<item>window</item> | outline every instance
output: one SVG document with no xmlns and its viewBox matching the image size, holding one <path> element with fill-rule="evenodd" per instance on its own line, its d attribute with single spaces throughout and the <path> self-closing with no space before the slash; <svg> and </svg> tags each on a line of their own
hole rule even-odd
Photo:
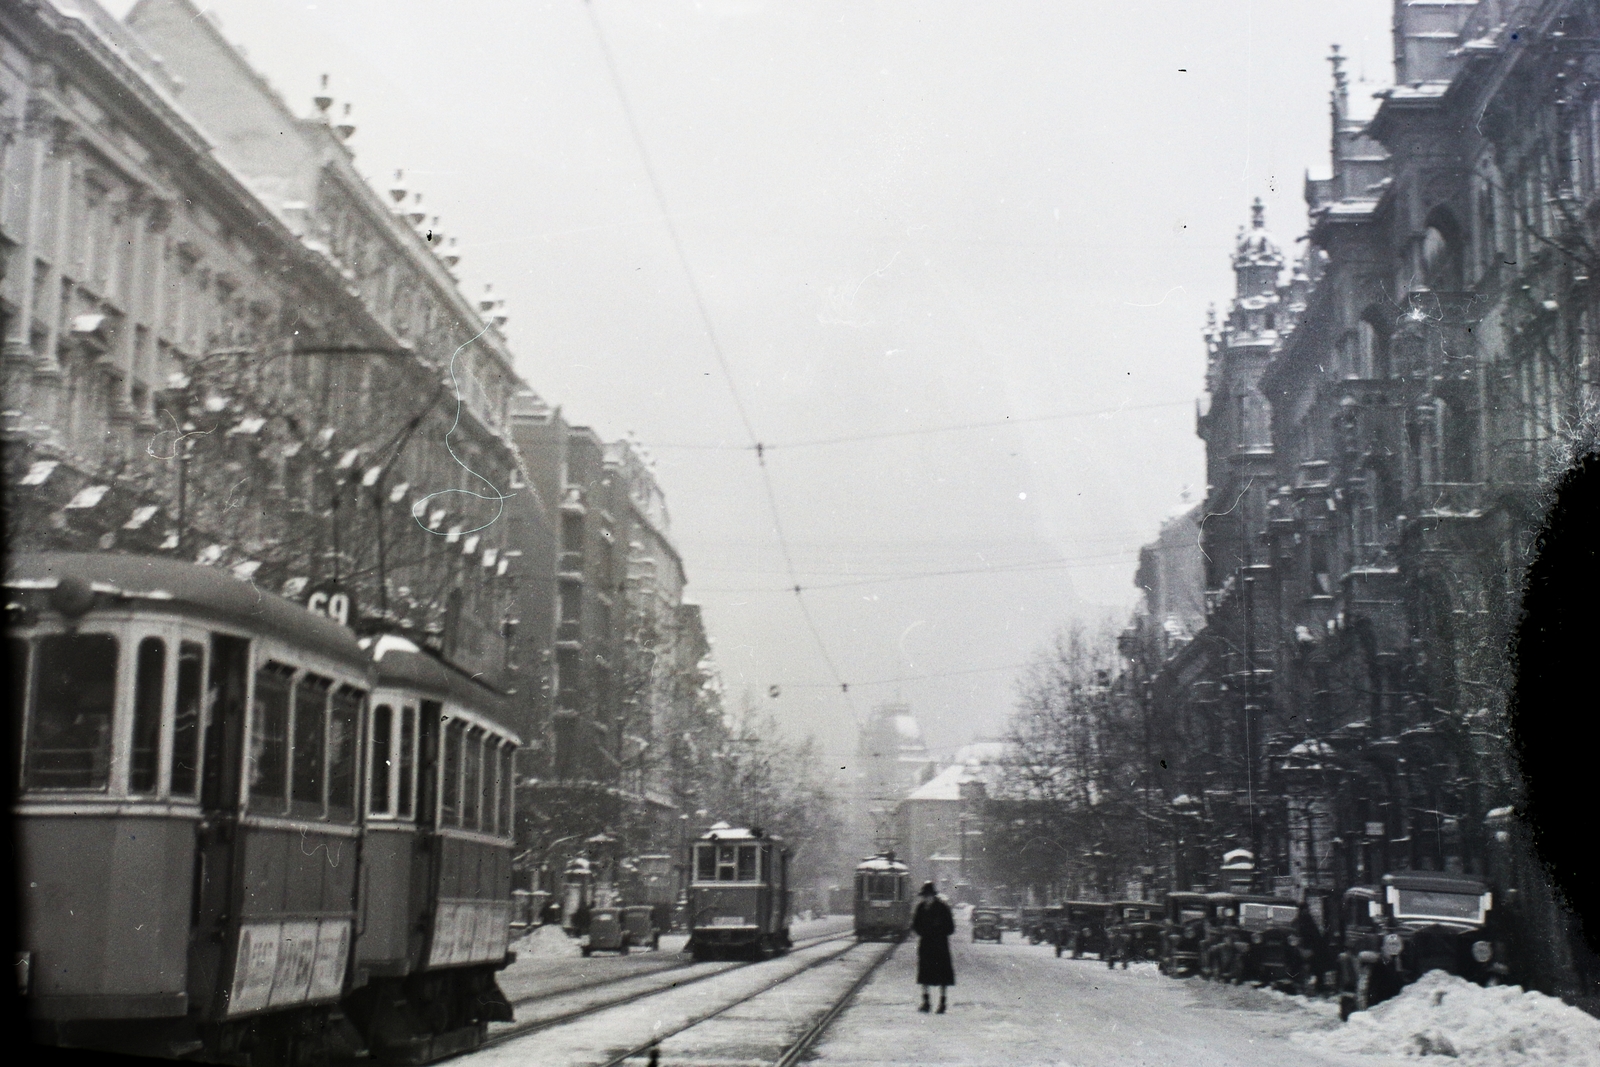
<svg viewBox="0 0 1600 1067">
<path fill-rule="evenodd" d="M 717 881 L 736 881 L 736 861 L 737 847 L 729 845 L 718 845 L 717 850 Z"/>
<path fill-rule="evenodd" d="M 497 832 L 499 809 L 497 793 L 500 779 L 500 765 L 498 757 L 499 738 L 489 734 L 485 740 L 483 751 L 483 761 L 481 807 L 481 829 L 488 834 Z"/>
<path fill-rule="evenodd" d="M 696 879 L 700 881 L 715 881 L 717 872 L 716 853 L 716 846 L 702 845 L 696 848 L 697 861 L 696 872 Z"/>
<path fill-rule="evenodd" d="M 462 825 L 469 829 L 478 829 L 480 825 L 482 783 L 483 729 L 473 728 L 464 737 L 462 752 Z"/>
<path fill-rule="evenodd" d="M 130 766 L 129 791 L 135 794 L 154 794 L 157 788 L 163 701 L 165 682 L 166 644 L 161 638 L 147 637 L 140 642 L 137 656 Z"/>
<path fill-rule="evenodd" d="M 328 813 L 330 818 L 342 822 L 355 821 L 358 725 L 365 695 L 364 691 L 342 684 L 333 694 L 328 706 L 328 745 L 327 749 Z"/>
<path fill-rule="evenodd" d="M 376 706 L 373 716 L 371 755 L 370 811 L 375 814 L 388 814 L 390 809 L 391 763 L 391 737 L 393 710 L 388 704 Z"/>
<path fill-rule="evenodd" d="M 465 724 L 458 720 L 450 720 L 445 731 L 443 765 L 443 783 L 440 801 L 440 825 L 459 825 L 460 804 L 461 752 L 465 731 Z"/>
<path fill-rule="evenodd" d="M 1358 328 L 1358 363 L 1355 376 L 1370 379 L 1382 379 L 1388 377 L 1388 353 L 1387 338 L 1372 321 L 1364 318 L 1360 322 Z"/>
<path fill-rule="evenodd" d="M 743 882 L 757 880 L 757 859 L 758 847 L 753 845 L 746 845 L 738 847 L 737 880 Z"/>
<path fill-rule="evenodd" d="M 397 793 L 396 814 L 402 817 L 412 816 L 416 758 L 416 733 L 417 711 L 415 707 L 407 706 L 402 709 L 401 727 L 399 776 Z"/>
<path fill-rule="evenodd" d="M 35 647 L 31 713 L 27 727 L 25 789 L 57 789 L 106 790 L 109 783 L 111 727 L 115 698 L 119 646 L 116 638 L 106 634 L 45 635 Z"/>
<path fill-rule="evenodd" d="M 269 662 L 257 671 L 249 750 L 249 781 L 250 805 L 253 810 L 281 814 L 285 807 L 287 780 L 287 751 L 290 693 L 290 681 L 295 669 L 281 663 Z"/>
<path fill-rule="evenodd" d="M 173 796 L 194 797 L 199 781 L 199 740 L 202 727 L 204 660 L 204 646 L 197 642 L 181 641 L 177 668 L 177 684 L 170 777 L 170 791 Z"/>
<path fill-rule="evenodd" d="M 501 771 L 499 796 L 500 812 L 499 833 L 504 836 L 514 836 L 515 748 L 511 743 L 505 743 L 500 750 Z"/>
<path fill-rule="evenodd" d="M 324 813 L 323 791 L 325 770 L 328 692 L 333 682 L 329 679 L 307 673 L 301 677 L 295 688 L 292 737 L 292 811 L 296 814 L 319 817 Z"/>
<path fill-rule="evenodd" d="M 8 637 L 6 641 L 6 655 L 5 666 L 10 684 L 8 690 L 9 701 L 6 706 L 13 711 L 11 723 L 13 751 L 20 754 L 24 716 L 19 712 L 26 707 L 29 647 L 28 642 L 20 638 Z"/>
</svg>

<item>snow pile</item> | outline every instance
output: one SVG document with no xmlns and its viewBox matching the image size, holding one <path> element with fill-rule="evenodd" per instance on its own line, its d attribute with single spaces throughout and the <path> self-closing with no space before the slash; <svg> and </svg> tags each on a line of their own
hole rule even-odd
<svg viewBox="0 0 1600 1067">
<path fill-rule="evenodd" d="M 509 946 L 521 958 L 561 958 L 582 956 L 578 939 L 568 937 L 558 924 L 546 924 L 535 928 Z"/>
<path fill-rule="evenodd" d="M 1410 1057 L 1443 1056 L 1468 1064 L 1501 1065 L 1562 1065 L 1566 1067 L 1600 1067 L 1600 1020 L 1554 998 L 1514 986 L 1482 987 L 1437 969 L 1430 972 L 1395 996 L 1364 1012 L 1353 1013 L 1344 1028 L 1295 1034 L 1293 1040 L 1333 1051 Z"/>
</svg>

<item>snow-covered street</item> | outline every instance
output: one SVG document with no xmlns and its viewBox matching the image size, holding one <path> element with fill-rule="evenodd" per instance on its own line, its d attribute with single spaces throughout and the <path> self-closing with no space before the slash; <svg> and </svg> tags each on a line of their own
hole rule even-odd
<svg viewBox="0 0 1600 1067">
<path fill-rule="evenodd" d="M 1252 1067 L 1256 1065 L 1340 1065 L 1344 1067 L 1389 1067 L 1430 1055 L 1483 1065 L 1563 1064 L 1578 1067 L 1600 1064 L 1600 1022 L 1555 1000 L 1510 989 L 1487 990 L 1440 974 L 1430 975 L 1405 995 L 1341 1025 L 1335 1002 L 1287 996 L 1273 991 L 1167 978 L 1151 963 L 1111 971 L 1094 959 L 1057 959 L 1050 948 L 1009 939 L 1004 944 L 972 943 L 964 925 L 952 942 L 957 978 L 947 1015 L 918 1014 L 914 945 L 909 943 L 880 969 L 816 1049 L 815 1062 L 833 1067 L 879 1064 L 1111 1067 Z M 1415 1039 L 1418 1033 L 1437 1035 L 1430 1043 Z M 1431 1004 L 1442 990 L 1444 1004 Z"/>
</svg>

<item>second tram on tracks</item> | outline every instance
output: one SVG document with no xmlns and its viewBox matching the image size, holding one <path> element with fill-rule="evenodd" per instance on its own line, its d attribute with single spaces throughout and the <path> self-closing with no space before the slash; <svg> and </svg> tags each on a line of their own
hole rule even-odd
<svg viewBox="0 0 1600 1067">
<path fill-rule="evenodd" d="M 365 1052 L 379 1062 L 420 1064 L 479 1045 L 490 1022 L 512 1018 L 494 975 L 508 963 L 515 736 L 502 696 L 398 637 L 359 641 L 351 630 L 212 568 L 165 559 L 111 554 L 19 554 L 6 561 L 6 645 L 18 759 L 13 807 L 19 838 L 19 976 L 38 1040 L 54 1044 L 263 1066 Z"/>
<path fill-rule="evenodd" d="M 865 860 L 855 868 L 854 932 L 858 940 L 903 940 L 910 932 L 913 901 L 909 866 L 896 860 L 893 851 Z"/>
<path fill-rule="evenodd" d="M 766 834 L 759 828 L 740 829 L 719 822 L 691 845 L 690 865 L 691 877 L 687 903 L 689 938 L 686 948 L 698 960 L 737 954 L 766 959 L 790 948 L 788 874 L 789 854 L 780 839 Z"/>
</svg>

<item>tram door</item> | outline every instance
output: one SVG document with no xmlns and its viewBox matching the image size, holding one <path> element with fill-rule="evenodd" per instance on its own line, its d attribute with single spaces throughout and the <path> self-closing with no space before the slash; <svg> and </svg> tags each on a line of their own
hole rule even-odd
<svg viewBox="0 0 1600 1067">
<path fill-rule="evenodd" d="M 213 634 L 209 644 L 209 660 L 204 693 L 198 707 L 201 756 L 201 820 L 197 827 L 195 863 L 192 889 L 188 983 L 191 1007 L 209 1016 L 221 1006 L 212 1002 L 220 994 L 220 979 L 229 954 L 234 891 L 234 859 L 246 720 L 251 642 L 244 638 Z M 180 691 L 187 671 L 198 673 L 199 664 L 180 658 Z M 188 710 L 180 705 L 180 716 Z"/>
<path fill-rule="evenodd" d="M 422 700 L 417 715 L 417 747 L 416 848 L 412 854 L 410 898 L 412 910 L 418 916 L 408 935 L 408 953 L 414 969 L 423 963 L 437 908 L 436 888 L 439 884 L 442 861 L 442 840 L 437 836 L 438 770 L 443 719 L 443 703 L 438 701 Z"/>
</svg>

